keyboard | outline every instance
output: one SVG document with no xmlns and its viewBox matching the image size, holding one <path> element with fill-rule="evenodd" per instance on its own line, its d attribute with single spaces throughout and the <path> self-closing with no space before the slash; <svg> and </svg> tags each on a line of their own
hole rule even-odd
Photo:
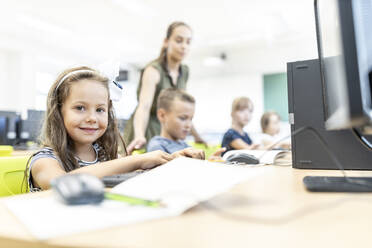
<svg viewBox="0 0 372 248">
<path fill-rule="evenodd" d="M 129 179 L 145 172 L 145 170 L 137 170 L 137 171 L 126 173 L 113 175 L 111 176 L 106 176 L 101 179 L 105 186 L 106 187 L 113 187 L 120 183 L 125 181 Z"/>
<path fill-rule="evenodd" d="M 339 177 L 317 176 L 307 176 L 303 178 L 303 182 L 308 190 L 314 192 L 372 192 L 372 177 L 348 177 L 348 181 L 345 177 Z"/>
</svg>

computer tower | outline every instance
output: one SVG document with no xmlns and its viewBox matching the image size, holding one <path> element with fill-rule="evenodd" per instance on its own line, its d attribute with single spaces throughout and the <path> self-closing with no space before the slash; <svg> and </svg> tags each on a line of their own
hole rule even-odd
<svg viewBox="0 0 372 248">
<path fill-rule="evenodd" d="M 288 96 L 289 118 L 292 133 L 302 127 L 308 126 L 316 130 L 329 146 L 330 152 L 334 154 L 344 169 L 372 170 L 372 152 L 370 148 L 361 142 L 352 129 L 329 131 L 325 129 L 325 119 L 323 89 L 321 78 L 319 60 L 312 60 L 300 61 L 287 63 Z M 294 168 L 309 169 L 339 169 L 331 158 L 325 147 L 316 137 L 311 131 L 307 130 L 291 137 L 292 145 L 292 162 Z M 371 141 L 371 137 L 365 137 Z"/>
</svg>

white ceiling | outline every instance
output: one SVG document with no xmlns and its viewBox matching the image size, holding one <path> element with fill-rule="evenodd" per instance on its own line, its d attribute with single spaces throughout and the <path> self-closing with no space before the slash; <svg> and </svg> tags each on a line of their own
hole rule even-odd
<svg viewBox="0 0 372 248">
<path fill-rule="evenodd" d="M 247 59 L 251 53 L 260 56 L 267 53 L 257 51 L 266 51 L 273 53 L 283 50 L 285 55 L 293 48 L 293 53 L 288 57 L 283 56 L 283 60 L 299 58 L 316 53 L 313 10 L 313 0 L 186 0 L 180 1 L 172 0 L 39 0 L 2 0 L 0 12 L 0 49 L 7 49 L 18 50 L 75 60 L 89 60 L 97 62 L 108 59 L 117 58 L 124 62 L 140 65 L 157 56 L 168 25 L 173 21 L 178 20 L 184 21 L 192 27 L 194 35 L 192 49 L 189 60 L 197 66 L 202 66 L 201 59 L 210 56 L 216 56 L 223 52 L 227 53 L 227 58 L 236 58 L 234 66 L 243 63 L 242 56 Z M 284 63 L 281 59 L 278 63 Z"/>
</svg>

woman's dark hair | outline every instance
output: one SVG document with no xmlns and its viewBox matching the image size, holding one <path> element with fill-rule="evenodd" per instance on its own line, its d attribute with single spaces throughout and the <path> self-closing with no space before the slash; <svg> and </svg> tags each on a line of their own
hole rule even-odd
<svg viewBox="0 0 372 248">
<path fill-rule="evenodd" d="M 180 26 L 185 26 L 191 30 L 190 26 L 183 22 L 176 21 L 176 22 L 171 23 L 168 27 L 166 35 L 166 39 L 168 40 L 171 36 L 176 28 Z M 161 50 L 160 54 L 157 60 L 158 60 L 162 63 L 165 63 L 167 50 L 167 47 L 165 47 L 164 44 Z"/>
</svg>

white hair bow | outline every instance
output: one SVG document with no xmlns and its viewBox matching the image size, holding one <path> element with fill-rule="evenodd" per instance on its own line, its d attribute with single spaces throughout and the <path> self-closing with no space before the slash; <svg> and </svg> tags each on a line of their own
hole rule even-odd
<svg viewBox="0 0 372 248">
<path fill-rule="evenodd" d="M 121 84 L 115 81 L 115 78 L 119 75 L 120 65 L 119 61 L 115 60 L 110 60 L 98 65 L 98 70 L 109 79 L 110 84 L 109 82 L 110 99 L 113 101 L 120 101 L 120 100 L 122 96 L 123 88 Z"/>
</svg>

